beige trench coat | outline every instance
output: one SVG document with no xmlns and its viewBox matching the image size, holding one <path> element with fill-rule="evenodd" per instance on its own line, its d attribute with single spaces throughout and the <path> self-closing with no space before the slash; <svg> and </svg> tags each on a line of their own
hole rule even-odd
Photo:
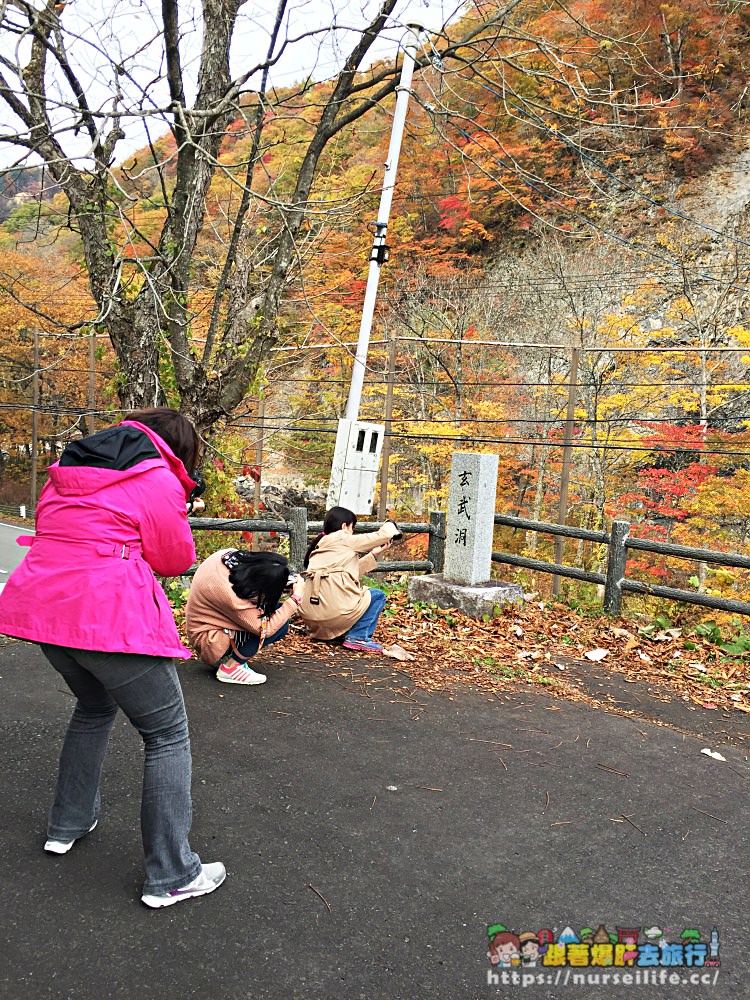
<svg viewBox="0 0 750 1000">
<path fill-rule="evenodd" d="M 375 533 L 351 534 L 342 530 L 324 536 L 310 556 L 300 614 L 313 637 L 317 639 L 331 639 L 346 633 L 366 611 L 370 603 L 370 591 L 359 582 L 362 576 L 371 571 L 377 564 L 375 557 L 370 554 L 371 550 L 390 540 L 399 530 L 393 522 L 387 522 Z"/>
</svg>

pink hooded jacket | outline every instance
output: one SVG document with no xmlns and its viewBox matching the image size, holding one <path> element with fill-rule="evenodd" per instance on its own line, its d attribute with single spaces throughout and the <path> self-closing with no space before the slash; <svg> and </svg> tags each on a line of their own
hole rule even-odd
<svg viewBox="0 0 750 1000">
<path fill-rule="evenodd" d="M 183 574 L 195 560 L 195 548 L 184 505 L 194 485 L 183 465 L 160 436 L 141 423 L 126 421 L 68 446 L 59 462 L 52 465 L 37 506 L 36 535 L 18 538 L 19 544 L 31 545 L 30 552 L 10 576 L 0 596 L 0 633 L 30 641 L 96 651 L 132 653 L 188 659 L 192 653 L 180 642 L 170 605 L 154 574 L 173 576 Z"/>
</svg>

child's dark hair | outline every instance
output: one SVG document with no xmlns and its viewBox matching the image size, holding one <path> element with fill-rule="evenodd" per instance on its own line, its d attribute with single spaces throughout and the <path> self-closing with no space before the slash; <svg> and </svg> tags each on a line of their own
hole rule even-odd
<svg viewBox="0 0 750 1000">
<path fill-rule="evenodd" d="M 135 421 L 149 427 L 162 438 L 182 462 L 190 476 L 198 464 L 201 450 L 201 441 L 191 422 L 182 413 L 172 408 L 163 406 L 142 409 L 129 412 L 123 419 L 129 421 Z"/>
<path fill-rule="evenodd" d="M 264 552 L 251 552 L 244 550 L 233 550 L 222 557 L 224 564 L 229 568 L 229 580 L 235 594 L 242 600 L 253 600 L 265 617 L 272 615 L 279 603 L 281 595 L 287 584 L 289 575 L 288 559 L 276 553 Z"/>
<path fill-rule="evenodd" d="M 339 506 L 335 506 L 328 511 L 325 516 L 322 533 L 317 536 L 308 548 L 305 554 L 303 565 L 307 568 L 310 556 L 325 535 L 333 533 L 340 530 L 345 525 L 351 525 L 353 529 L 357 522 L 357 517 L 351 510 Z"/>
</svg>

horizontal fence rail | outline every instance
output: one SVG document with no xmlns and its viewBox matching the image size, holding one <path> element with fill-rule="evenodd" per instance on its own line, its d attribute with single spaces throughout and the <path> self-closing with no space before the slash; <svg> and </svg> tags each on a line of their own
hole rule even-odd
<svg viewBox="0 0 750 1000">
<path fill-rule="evenodd" d="M 623 592 L 637 593 L 696 605 L 743 615 L 750 615 L 750 603 L 732 599 L 627 579 L 625 573 L 628 550 L 653 552 L 662 555 L 731 567 L 750 569 L 750 556 L 629 537 L 630 523 L 622 520 L 613 521 L 611 533 L 591 531 L 574 527 L 497 514 L 493 523 L 538 533 L 587 540 L 608 545 L 607 574 L 588 572 L 575 567 L 493 551 L 491 560 L 554 575 L 605 585 L 603 604 L 605 610 L 613 614 L 621 614 Z"/>
<path fill-rule="evenodd" d="M 661 543 L 650 540 L 628 537 L 627 547 L 631 549 L 645 551 L 697 561 L 717 563 L 726 566 L 750 569 L 750 556 L 734 553 L 727 553 L 714 550 L 687 547 L 668 543 Z"/>
<path fill-rule="evenodd" d="M 638 581 L 623 580 L 622 585 L 623 590 L 689 603 L 717 610 L 721 610 L 746 616 L 750 616 L 750 603 L 719 597 L 662 586 L 645 584 Z"/>
<path fill-rule="evenodd" d="M 593 541 L 599 543 L 609 543 L 609 533 L 595 531 L 569 526 L 536 521 L 499 514 L 495 514 L 493 523 L 518 528 L 527 531 L 535 531 L 539 533 L 543 533 Z"/>
<path fill-rule="evenodd" d="M 290 566 L 297 571 L 302 570 L 306 550 L 311 536 L 318 535 L 323 529 L 323 521 L 307 521 L 307 508 L 291 508 L 287 519 L 238 518 L 234 519 L 195 517 L 188 518 L 190 526 L 194 531 L 255 532 L 275 532 L 279 534 L 288 534 L 290 539 Z M 428 558 L 424 560 L 398 560 L 378 562 L 372 573 L 404 572 L 442 572 L 444 559 L 445 515 L 441 511 L 430 514 L 430 522 L 397 522 L 403 535 L 428 534 Z M 358 522 L 355 527 L 356 535 L 377 532 L 383 524 L 379 522 Z M 196 567 L 191 567 L 186 576 L 192 575 Z"/>
<path fill-rule="evenodd" d="M 290 522 L 285 520 L 239 519 L 201 518 L 189 517 L 188 522 L 192 530 L 217 530 L 229 532 L 254 531 L 288 533 L 291 529 Z"/>
<path fill-rule="evenodd" d="M 557 575 L 601 585 L 605 583 L 606 579 L 605 574 L 585 571 L 580 568 L 548 563 L 544 561 L 500 552 L 492 551 L 492 557 L 493 561 L 546 573 L 553 572 Z"/>
<path fill-rule="evenodd" d="M 190 517 L 189 524 L 195 530 L 254 531 L 289 533 L 293 530 L 293 521 L 287 520 L 238 519 L 204 518 Z M 436 530 L 432 523 L 421 522 L 413 523 L 406 523 L 398 522 L 398 526 L 404 534 L 433 534 Z M 355 534 L 372 533 L 377 531 L 382 527 L 382 523 L 366 522 L 358 522 L 355 528 Z M 323 521 L 306 522 L 309 535 L 319 534 L 323 529 Z"/>
<path fill-rule="evenodd" d="M 10 516 L 22 519 L 29 519 L 33 520 L 35 515 L 35 508 L 29 506 L 24 504 L 0 504 L 0 516 Z"/>
</svg>

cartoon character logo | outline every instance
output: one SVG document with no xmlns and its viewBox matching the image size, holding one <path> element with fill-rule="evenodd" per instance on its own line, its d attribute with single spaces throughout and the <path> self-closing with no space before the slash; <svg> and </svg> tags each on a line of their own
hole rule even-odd
<svg viewBox="0 0 750 1000">
<path fill-rule="evenodd" d="M 509 968 L 521 966 L 520 940 L 518 936 L 508 931 L 503 924 L 497 924 L 489 927 L 487 932 L 489 947 L 487 954 L 492 964 L 502 968 Z"/>
<path fill-rule="evenodd" d="M 536 967 L 540 956 L 540 945 L 537 936 L 534 932 L 527 931 L 519 935 L 521 960 L 522 964 L 525 968 L 531 968 Z"/>
<path fill-rule="evenodd" d="M 642 928 L 617 926 L 616 933 L 609 931 L 604 923 L 583 927 L 578 934 L 568 925 L 558 933 L 545 928 L 537 932 L 525 931 L 517 935 L 503 924 L 488 925 L 487 932 L 489 948 L 487 955 L 493 965 L 503 969 L 522 967 L 533 968 L 541 965 L 604 966 L 633 966 L 692 967 L 696 966 L 717 967 L 721 966 L 719 931 L 717 927 L 713 927 L 708 941 L 702 941 L 700 931 L 694 927 L 684 929 L 677 940 L 669 942 L 670 928 L 653 925 Z"/>
</svg>

